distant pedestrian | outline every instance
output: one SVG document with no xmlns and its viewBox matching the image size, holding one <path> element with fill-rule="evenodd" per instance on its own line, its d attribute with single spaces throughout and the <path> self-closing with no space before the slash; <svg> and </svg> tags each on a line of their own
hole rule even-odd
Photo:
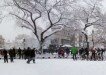
<svg viewBox="0 0 106 75">
<path fill-rule="evenodd" d="M 20 60 L 22 57 L 22 51 L 19 47 L 18 52 L 18 56 Z"/>
<path fill-rule="evenodd" d="M 91 51 L 92 52 L 91 59 L 92 60 L 96 60 L 96 49 L 93 48 Z"/>
<path fill-rule="evenodd" d="M 15 60 L 16 58 L 16 50 L 17 49 L 13 48 L 13 56 Z"/>
<path fill-rule="evenodd" d="M 15 61 L 13 61 L 14 57 L 14 52 L 11 48 L 9 51 L 10 61 L 13 62 Z"/>
<path fill-rule="evenodd" d="M 77 56 L 78 52 L 78 49 L 76 47 L 72 47 L 71 49 L 71 53 L 73 57 L 72 56 L 73 60 L 77 60 L 76 54 Z"/>
<path fill-rule="evenodd" d="M 70 52 L 69 48 L 67 47 L 65 50 L 66 54 L 66 58 L 69 56 Z"/>
<path fill-rule="evenodd" d="M 4 59 L 4 63 L 6 63 L 7 62 L 8 64 L 8 52 L 4 49 L 3 53 Z"/>
<path fill-rule="evenodd" d="M 87 48 L 85 48 L 85 54 L 87 61 L 89 58 L 89 49 Z"/>
<path fill-rule="evenodd" d="M 58 56 L 59 58 L 63 57 L 64 59 L 64 50 L 65 49 L 61 48 L 58 50 Z"/>
<path fill-rule="evenodd" d="M 29 55 L 28 56 L 28 62 L 27 60 L 28 65 L 32 60 L 34 64 L 35 62 L 35 49 L 32 49 L 28 48 Z"/>
</svg>

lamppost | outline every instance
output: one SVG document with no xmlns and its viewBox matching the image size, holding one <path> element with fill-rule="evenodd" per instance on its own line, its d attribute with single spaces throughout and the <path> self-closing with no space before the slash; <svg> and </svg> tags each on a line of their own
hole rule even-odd
<svg viewBox="0 0 106 75">
<path fill-rule="evenodd" d="M 25 44 L 26 40 L 24 37 L 23 42 L 23 48 L 25 48 Z"/>
<path fill-rule="evenodd" d="M 92 30 L 92 38 L 93 48 L 94 46 L 94 39 L 93 34 L 94 36 L 94 30 Z"/>
</svg>

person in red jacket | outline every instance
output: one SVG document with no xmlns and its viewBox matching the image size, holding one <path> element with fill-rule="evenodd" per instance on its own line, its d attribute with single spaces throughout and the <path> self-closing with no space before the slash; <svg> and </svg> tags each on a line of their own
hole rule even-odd
<svg viewBox="0 0 106 75">
<path fill-rule="evenodd" d="M 61 55 L 64 59 L 64 51 L 65 50 L 61 49 Z"/>
<path fill-rule="evenodd" d="M 62 48 L 60 48 L 58 52 L 58 56 L 59 58 L 63 57 L 64 59 L 64 49 Z"/>
</svg>

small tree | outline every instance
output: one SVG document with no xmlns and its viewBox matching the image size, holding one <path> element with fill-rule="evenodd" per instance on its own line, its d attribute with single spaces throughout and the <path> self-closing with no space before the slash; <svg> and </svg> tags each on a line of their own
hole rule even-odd
<svg viewBox="0 0 106 75">
<path fill-rule="evenodd" d="M 102 24 L 102 15 L 99 4 L 100 4 L 100 1 L 96 0 L 93 1 L 93 0 L 90 0 L 88 2 L 87 1 L 84 2 L 85 3 L 85 7 L 82 6 L 79 6 L 80 8 L 79 12 L 77 13 L 78 14 L 77 16 L 79 21 L 84 25 L 84 28 L 83 29 L 82 32 L 84 34 L 85 37 L 85 40 L 87 45 L 86 47 L 89 48 L 88 34 L 87 34 L 87 28 L 91 27 L 91 26 L 100 25 Z M 79 13 L 79 14 L 78 13 Z"/>
</svg>

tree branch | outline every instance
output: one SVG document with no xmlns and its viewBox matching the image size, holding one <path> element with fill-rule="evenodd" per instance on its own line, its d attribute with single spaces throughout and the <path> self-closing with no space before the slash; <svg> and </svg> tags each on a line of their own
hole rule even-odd
<svg viewBox="0 0 106 75">
<path fill-rule="evenodd" d="M 11 13 L 10 14 L 14 16 L 27 23 L 33 28 L 34 28 L 32 24 L 28 21 L 22 18 L 15 14 Z"/>
<path fill-rule="evenodd" d="M 45 37 L 44 36 L 44 41 L 51 36 L 56 33 L 60 31 L 55 31 L 57 32 L 54 32 Z"/>
</svg>

